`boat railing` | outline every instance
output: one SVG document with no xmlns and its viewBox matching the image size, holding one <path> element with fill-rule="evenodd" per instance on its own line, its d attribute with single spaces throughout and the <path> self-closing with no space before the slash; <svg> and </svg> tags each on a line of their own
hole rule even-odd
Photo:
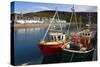
<svg viewBox="0 0 100 67">
<path fill-rule="evenodd" d="M 67 49 L 66 48 L 62 50 L 74 53 L 88 53 L 94 50 L 94 48 L 91 48 L 93 49 L 83 51 L 81 50 L 77 51 L 79 50 L 75 50 Z"/>
</svg>

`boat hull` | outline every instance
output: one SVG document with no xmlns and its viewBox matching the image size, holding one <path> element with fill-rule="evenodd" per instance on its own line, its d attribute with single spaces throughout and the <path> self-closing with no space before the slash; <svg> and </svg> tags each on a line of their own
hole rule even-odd
<svg viewBox="0 0 100 67">
<path fill-rule="evenodd" d="M 54 45 L 56 44 L 52 45 L 46 45 L 40 44 L 40 48 L 44 56 L 48 56 L 55 55 L 61 53 L 62 49 L 61 50 L 61 45 Z"/>
<path fill-rule="evenodd" d="M 77 52 L 72 52 L 63 50 L 62 54 L 63 52 L 62 57 L 62 61 L 65 62 L 75 62 L 88 61 L 92 61 L 93 55 L 94 50 L 89 51 L 91 52 L 83 53 L 77 53 L 79 52 L 75 53 Z"/>
</svg>

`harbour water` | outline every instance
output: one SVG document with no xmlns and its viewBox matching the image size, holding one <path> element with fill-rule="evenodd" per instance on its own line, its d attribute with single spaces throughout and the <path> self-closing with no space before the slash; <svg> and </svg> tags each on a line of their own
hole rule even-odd
<svg viewBox="0 0 100 67">
<path fill-rule="evenodd" d="M 29 28 L 27 29 L 23 28 L 21 29 L 16 29 L 14 33 L 14 49 L 15 53 L 14 51 L 15 60 L 15 64 L 17 65 L 26 64 L 24 63 L 29 64 L 38 64 L 42 62 L 42 57 L 43 59 L 42 54 L 38 46 L 38 44 L 41 38 L 42 40 L 44 33 L 44 29 L 36 28 Z"/>
<path fill-rule="evenodd" d="M 22 65 L 37 64 L 52 63 L 58 63 L 62 62 L 61 59 L 62 55 L 59 54 L 59 55 L 48 57 L 44 57 L 39 47 L 39 43 L 40 41 L 43 37 L 46 31 L 46 28 L 17 28 L 19 29 L 15 29 L 14 32 L 14 56 L 15 62 L 14 60 L 16 66 L 17 65 Z M 66 31 L 65 29 L 64 31 Z"/>
</svg>

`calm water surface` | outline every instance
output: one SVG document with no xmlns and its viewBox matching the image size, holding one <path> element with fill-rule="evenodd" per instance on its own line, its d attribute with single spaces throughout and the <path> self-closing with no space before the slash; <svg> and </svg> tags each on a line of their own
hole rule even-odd
<svg viewBox="0 0 100 67">
<path fill-rule="evenodd" d="M 25 63 L 28 64 L 38 64 L 42 62 L 43 57 L 41 52 L 38 46 L 38 44 L 41 38 L 42 39 L 43 38 L 45 31 L 43 28 L 28 28 L 26 29 L 16 29 L 14 33 L 14 47 L 15 53 L 14 51 L 15 55 L 14 53 L 15 57 L 15 63 L 16 65 L 25 64 Z"/>
</svg>

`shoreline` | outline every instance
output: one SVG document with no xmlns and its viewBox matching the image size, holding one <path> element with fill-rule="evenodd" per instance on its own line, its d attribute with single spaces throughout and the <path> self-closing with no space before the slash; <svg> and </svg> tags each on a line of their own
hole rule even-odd
<svg viewBox="0 0 100 67">
<path fill-rule="evenodd" d="M 14 28 L 39 28 L 37 27 L 41 28 L 45 27 L 46 29 L 49 25 L 49 23 L 28 23 L 26 24 L 11 24 L 11 27 Z M 65 27 L 70 24 L 68 23 L 63 23 L 60 25 L 63 27 Z M 55 26 L 60 26 L 58 23 L 53 23 L 53 24 L 50 25 L 53 26 L 51 25 Z M 97 26 L 97 24 L 94 24 L 93 27 Z"/>
<path fill-rule="evenodd" d="M 28 24 L 11 24 L 11 27 L 18 28 L 32 28 L 41 27 L 39 28 L 44 27 L 48 27 L 50 25 L 47 23 L 40 24 L 38 23 L 33 24 L 35 23 L 32 23 Z M 68 25 L 68 23 L 63 23 L 60 25 L 64 26 Z M 56 26 L 54 25 L 59 26 L 59 24 L 55 23 L 51 24 L 54 26 Z"/>
</svg>

